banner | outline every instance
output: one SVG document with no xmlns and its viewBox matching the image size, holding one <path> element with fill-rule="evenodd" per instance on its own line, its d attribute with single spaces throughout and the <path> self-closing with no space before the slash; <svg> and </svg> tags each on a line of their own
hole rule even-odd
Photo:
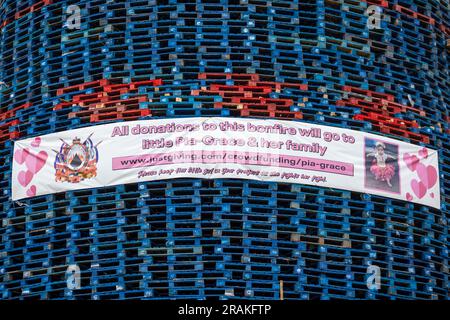
<svg viewBox="0 0 450 320">
<path fill-rule="evenodd" d="M 384 137 L 357 131 L 292 121 L 225 118 L 177 118 L 114 123 L 71 130 L 15 142 L 12 176 L 12 196 L 14 200 L 66 191 L 156 180 L 180 178 L 233 178 L 305 184 L 363 192 L 422 204 L 440 208 L 440 195 L 437 151 Z"/>
</svg>

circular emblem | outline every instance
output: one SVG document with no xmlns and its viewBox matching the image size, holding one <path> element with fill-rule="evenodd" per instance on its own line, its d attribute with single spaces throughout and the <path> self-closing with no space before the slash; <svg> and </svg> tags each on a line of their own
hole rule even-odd
<svg viewBox="0 0 450 320">
<path fill-rule="evenodd" d="M 80 143 L 75 142 L 75 143 L 70 146 L 67 152 L 67 154 L 66 163 L 70 170 L 77 171 L 86 166 L 89 158 L 89 152 L 85 146 Z"/>
<path fill-rule="evenodd" d="M 93 178 L 97 176 L 98 149 L 97 148 L 101 141 L 94 145 L 91 139 L 92 133 L 83 143 L 79 138 L 75 137 L 71 143 L 67 143 L 61 138 L 62 144 L 59 151 L 53 150 L 57 153 L 54 164 L 55 170 L 55 179 L 60 182 L 79 183 L 84 180 Z"/>
</svg>

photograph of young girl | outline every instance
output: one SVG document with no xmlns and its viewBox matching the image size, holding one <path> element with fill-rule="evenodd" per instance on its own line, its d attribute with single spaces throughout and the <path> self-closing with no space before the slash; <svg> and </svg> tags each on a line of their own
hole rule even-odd
<svg viewBox="0 0 450 320">
<path fill-rule="evenodd" d="M 400 193 L 399 169 L 398 164 L 398 146 L 396 145 L 372 139 L 365 138 L 365 171 L 366 176 L 365 181 L 365 188 L 382 190 L 394 193 Z"/>
</svg>

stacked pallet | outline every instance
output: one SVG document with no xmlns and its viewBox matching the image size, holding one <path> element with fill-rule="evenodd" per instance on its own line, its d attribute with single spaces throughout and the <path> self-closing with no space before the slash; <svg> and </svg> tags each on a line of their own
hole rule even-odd
<svg viewBox="0 0 450 320">
<path fill-rule="evenodd" d="M 448 47 L 450 24 L 448 1 L 355 0 L 299 0 L 123 1 L 91 0 L 78 4 L 82 11 L 80 28 L 70 29 L 65 23 L 70 1 L 6 0 L 0 4 L 0 299 L 163 299 L 172 298 L 283 299 L 448 299 L 448 216 L 450 205 L 450 88 Z M 441 210 L 378 196 L 294 184 L 222 179 L 213 180 L 183 179 L 159 181 L 54 194 L 12 202 L 10 180 L 14 140 L 109 122 L 199 116 L 270 118 L 335 126 L 378 134 L 439 150 L 442 200 Z M 369 290 L 366 284 L 370 264 L 381 267 L 381 290 Z M 384 15 L 380 29 L 369 28 L 367 10 L 371 4 L 380 7 Z M 81 269 L 81 289 L 67 287 L 67 268 L 75 264 Z"/>
</svg>

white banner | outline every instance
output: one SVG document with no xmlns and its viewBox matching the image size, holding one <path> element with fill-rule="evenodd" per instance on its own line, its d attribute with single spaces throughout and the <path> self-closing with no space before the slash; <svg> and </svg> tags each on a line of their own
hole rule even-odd
<svg viewBox="0 0 450 320">
<path fill-rule="evenodd" d="M 357 131 L 300 122 L 230 118 L 177 118 L 179 119 L 147 120 L 107 124 L 56 133 L 15 142 L 12 176 L 12 196 L 14 200 L 66 191 L 147 181 L 187 177 L 198 178 L 233 178 L 296 183 L 350 190 L 404 200 L 440 208 L 440 195 L 438 165 L 438 155 L 436 151 L 389 138 Z"/>
</svg>

